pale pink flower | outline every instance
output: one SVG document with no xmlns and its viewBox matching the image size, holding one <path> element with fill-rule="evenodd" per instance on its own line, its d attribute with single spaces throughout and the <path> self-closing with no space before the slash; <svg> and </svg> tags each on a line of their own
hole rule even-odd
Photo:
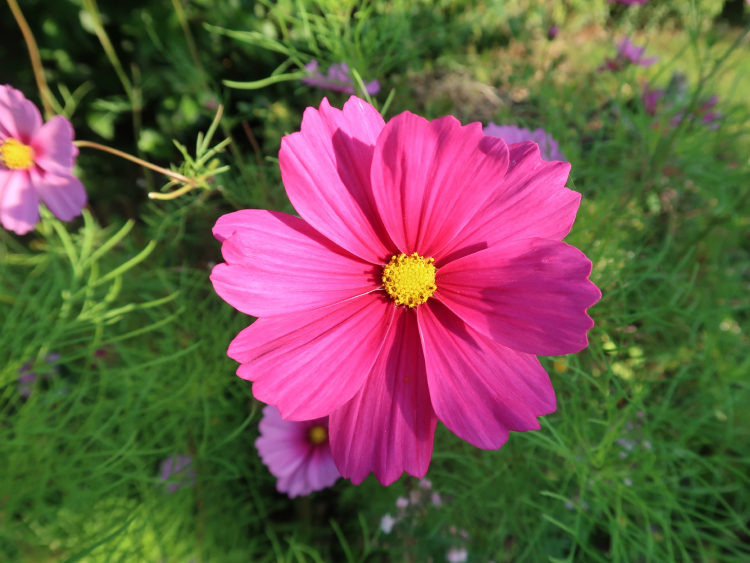
<svg viewBox="0 0 750 563">
<path fill-rule="evenodd" d="M 329 441 L 329 427 L 327 417 L 301 422 L 296 422 L 282 419 L 278 409 L 269 405 L 263 408 L 263 417 L 259 424 L 260 435 L 256 440 L 255 445 L 263 462 L 277 479 L 276 487 L 279 492 L 286 493 L 289 497 L 304 496 L 331 486 L 341 477 L 332 459 Z"/>
<path fill-rule="evenodd" d="M 393 517 L 389 514 L 385 514 L 381 519 L 380 525 L 380 529 L 386 534 L 390 534 L 398 520 Z"/>
<path fill-rule="evenodd" d="M 179 489 L 186 486 L 192 486 L 195 481 L 195 472 L 192 466 L 192 459 L 188 456 L 180 454 L 171 456 L 163 461 L 160 466 L 160 480 L 165 481 L 168 492 L 173 493 Z"/>
<path fill-rule="evenodd" d="M 31 232 L 39 219 L 39 205 L 40 199 L 58 219 L 68 221 L 79 215 L 87 200 L 86 192 L 81 182 L 71 173 L 78 150 L 73 144 L 74 133 L 71 123 L 64 117 L 57 115 L 44 124 L 38 108 L 18 91 L 9 86 L 0 85 L 0 221 L 4 228 L 21 235 Z"/>
<path fill-rule="evenodd" d="M 418 487 L 425 490 L 428 490 L 432 488 L 432 481 L 426 478 L 422 478 L 418 483 Z"/>
<path fill-rule="evenodd" d="M 536 143 L 539 147 L 543 160 L 551 161 L 556 160 L 565 161 L 565 156 L 561 153 L 558 142 L 548 133 L 544 129 L 539 128 L 532 130 L 511 125 L 498 125 L 491 121 L 484 129 L 484 134 L 495 137 L 502 138 L 508 145 L 528 141 Z"/>
<path fill-rule="evenodd" d="M 403 497 L 398 497 L 396 501 L 396 505 L 398 509 L 403 509 L 407 508 L 409 504 L 409 500 L 407 498 Z"/>
<path fill-rule="evenodd" d="M 446 561 L 449 563 L 465 563 L 468 558 L 468 551 L 464 548 L 451 548 L 446 555 Z"/>
<path fill-rule="evenodd" d="M 351 94 L 355 94 L 355 84 L 348 66 L 345 62 L 333 64 L 329 67 L 327 73 L 323 74 L 318 70 L 319 64 L 317 60 L 312 60 L 304 67 L 310 75 L 302 80 L 303 83 L 324 89 Z M 380 92 L 380 85 L 378 79 L 364 84 L 368 94 L 372 96 Z"/>
<path fill-rule="evenodd" d="M 463 126 L 451 115 L 431 122 L 406 111 L 385 123 L 376 108 L 353 96 L 340 111 L 323 99 L 319 109 L 307 108 L 300 131 L 283 138 L 279 158 L 283 183 L 299 217 L 273 211 L 245 210 L 222 216 L 213 228 L 226 262 L 214 267 L 211 277 L 216 293 L 241 312 L 260 318 L 233 339 L 227 354 L 241 363 L 237 375 L 253 381 L 252 392 L 260 400 L 277 406 L 285 420 L 309 420 L 330 414 L 331 449 L 340 474 L 358 484 L 372 471 L 382 484 L 392 483 L 404 472 L 422 478 L 429 468 L 437 419 L 463 439 L 480 448 L 497 449 L 507 441 L 510 432 L 540 429 L 537 417 L 555 411 L 556 402 L 552 384 L 535 356 L 575 353 L 587 346 L 587 332 L 594 324 L 586 312 L 602 295 L 590 280 L 591 262 L 577 249 L 563 242 L 573 223 L 581 195 L 564 187 L 571 166 L 564 162 L 543 162 L 536 143 L 506 145 L 503 140 L 484 135 L 479 122 Z"/>
</svg>

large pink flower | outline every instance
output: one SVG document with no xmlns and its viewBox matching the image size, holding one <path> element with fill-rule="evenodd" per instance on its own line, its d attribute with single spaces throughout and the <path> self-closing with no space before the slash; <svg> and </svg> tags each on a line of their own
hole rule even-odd
<svg viewBox="0 0 750 563">
<path fill-rule="evenodd" d="M 428 470 L 438 418 L 456 435 L 481 448 L 500 448 L 511 431 L 539 429 L 537 417 L 556 410 L 552 383 L 534 355 L 576 353 L 587 346 L 587 332 L 594 324 L 585 311 L 600 298 L 600 292 L 588 279 L 592 263 L 578 250 L 562 242 L 572 226 L 581 196 L 564 187 L 571 166 L 565 162 L 543 162 L 536 143 L 507 144 L 501 139 L 483 135 L 479 122 L 463 126 L 450 115 L 431 122 L 405 111 L 386 124 L 375 108 L 353 96 L 340 111 L 324 100 L 319 109 L 307 108 L 300 131 L 283 138 L 280 154 L 281 174 L 288 196 L 301 218 L 273 211 L 245 210 L 222 216 L 214 228 L 226 262 L 215 267 L 211 276 L 216 292 L 238 310 L 260 318 L 232 341 L 227 354 L 241 363 L 237 375 L 254 382 L 252 391 L 259 400 L 277 406 L 286 420 L 306 420 L 329 415 L 333 457 L 341 474 L 358 484 L 372 471 L 383 485 L 395 481 L 403 471 L 421 477 Z"/>
<path fill-rule="evenodd" d="M 329 425 L 327 417 L 303 422 L 283 420 L 277 408 L 269 405 L 263 408 L 263 417 L 259 425 L 260 436 L 256 440 L 255 444 L 263 462 L 277 479 L 277 490 L 287 494 L 291 497 L 308 495 L 312 492 L 332 486 L 341 477 L 332 458 L 329 440 Z"/>
<path fill-rule="evenodd" d="M 57 115 L 44 124 L 38 108 L 18 91 L 9 86 L 0 85 L 0 221 L 5 228 L 21 235 L 31 231 L 39 219 L 39 200 L 43 202 L 57 218 L 67 221 L 79 215 L 87 200 L 86 192 L 82 184 L 71 172 L 78 150 L 73 144 L 74 131 L 69 120 Z"/>
</svg>

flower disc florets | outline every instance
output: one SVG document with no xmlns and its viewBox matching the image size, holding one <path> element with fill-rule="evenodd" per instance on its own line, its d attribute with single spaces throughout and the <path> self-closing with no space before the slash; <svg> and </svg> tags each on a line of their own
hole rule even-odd
<svg viewBox="0 0 750 563">
<path fill-rule="evenodd" d="M 20 142 L 12 137 L 0 143 L 0 160 L 9 170 L 28 170 L 34 164 L 34 153 L 33 148 Z"/>
<path fill-rule="evenodd" d="M 328 432 L 326 428 L 322 426 L 314 426 L 308 430 L 308 439 L 311 444 L 315 445 L 319 445 L 324 443 L 328 441 Z"/>
<path fill-rule="evenodd" d="M 386 265 L 383 272 L 382 281 L 387 292 L 394 300 L 396 305 L 402 305 L 413 308 L 425 302 L 433 295 L 437 288 L 435 282 L 436 269 L 434 265 L 434 259 L 421 257 L 416 252 L 411 255 L 402 254 L 392 257 L 391 261 Z"/>
</svg>

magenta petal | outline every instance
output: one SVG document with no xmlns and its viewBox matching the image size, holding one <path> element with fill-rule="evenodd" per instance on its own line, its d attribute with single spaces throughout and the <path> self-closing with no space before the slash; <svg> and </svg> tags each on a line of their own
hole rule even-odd
<svg viewBox="0 0 750 563">
<path fill-rule="evenodd" d="M 574 222 L 581 198 L 580 194 L 565 187 L 571 165 L 566 162 L 547 162 L 541 159 L 539 147 L 535 143 L 525 142 L 510 145 L 510 166 L 502 183 L 490 200 L 480 210 L 472 220 L 436 258 L 438 266 L 457 258 L 491 246 L 500 241 L 535 237 L 561 240 L 568 234 Z"/>
<path fill-rule="evenodd" d="M 392 251 L 392 244 L 377 213 L 370 183 L 370 170 L 375 144 L 384 122 L 378 111 L 362 100 L 352 96 L 341 111 L 331 107 L 327 99 L 323 99 L 319 109 L 309 108 L 305 111 L 300 131 L 283 138 L 279 159 L 283 183 L 291 202 L 301 217 L 320 233 L 338 245 L 359 257 L 376 264 L 382 264 Z"/>
<path fill-rule="evenodd" d="M 509 431 L 526 431 L 540 428 L 537 417 L 554 412 L 556 405 L 555 396 L 549 378 L 535 356 L 517 352 L 499 345 L 475 331 L 439 302 L 431 300 L 417 309 L 419 326 L 424 347 L 430 395 L 437 416 L 455 435 L 482 449 L 497 449 L 507 441 Z"/>
<path fill-rule="evenodd" d="M 37 130 L 42 126 L 42 119 L 39 110 L 33 103 L 26 99 L 21 92 L 9 86 L 0 85 L 0 137 L 12 137 L 25 144 L 29 144 Z"/>
<path fill-rule="evenodd" d="M 210 276 L 217 294 L 241 312 L 259 317 L 282 315 L 319 308 L 375 290 L 381 285 L 375 266 L 346 252 L 315 231 L 303 220 L 283 213 L 261 210 L 245 210 L 222 216 L 214 228 L 214 235 L 223 241 L 222 252 L 227 263 L 217 265 Z"/>
<path fill-rule="evenodd" d="M 419 478 L 426 474 L 432 454 L 433 440 L 437 420 L 431 404 L 427 383 L 424 360 L 415 311 L 398 306 L 393 328 L 389 333 L 377 361 L 361 389 L 349 402 L 332 413 L 330 418 L 331 446 L 336 463 L 343 476 L 359 485 L 372 470 L 381 484 L 388 485 L 397 480 L 404 471 Z"/>
<path fill-rule="evenodd" d="M 81 214 L 82 208 L 87 204 L 87 194 L 83 185 L 80 180 L 68 172 L 63 175 L 47 173 L 38 168 L 32 168 L 30 172 L 31 180 L 38 196 L 55 216 L 62 221 L 69 221 Z"/>
<path fill-rule="evenodd" d="M 12 231 L 19 235 L 23 235 L 33 230 L 39 219 L 39 201 L 34 189 L 28 172 L 21 170 L 8 170 L 0 169 L 0 222 L 5 229 Z"/>
<path fill-rule="evenodd" d="M 34 135 L 31 145 L 34 150 L 34 162 L 46 172 L 62 176 L 69 175 L 74 163 L 75 158 L 78 154 L 78 149 L 73 145 L 74 131 L 70 121 L 64 117 L 58 115 L 46 122 Z"/>
<path fill-rule="evenodd" d="M 585 311 L 600 299 L 602 292 L 588 279 L 592 266 L 590 260 L 579 250 L 562 242 L 535 238 L 500 243 L 488 249 L 460 258 L 439 269 L 436 281 L 438 289 L 435 296 L 474 329 L 504 345 L 521 352 L 542 355 L 554 355 L 578 352 L 587 346 L 587 331 L 595 325 Z"/>
<path fill-rule="evenodd" d="M 243 364 L 237 372 L 240 377 L 254 381 L 253 394 L 260 401 L 277 406 L 285 420 L 307 420 L 328 415 L 353 397 L 363 384 L 379 353 L 391 324 L 395 307 L 381 292 L 374 292 L 338 304 L 308 312 L 260 319 L 239 334 L 230 345 L 228 355 Z"/>
<path fill-rule="evenodd" d="M 417 251 L 420 255 L 433 257 L 453 239 L 501 184 L 508 167 L 508 149 L 501 139 L 484 136 L 479 122 L 464 127 L 451 115 L 430 122 L 406 111 L 388 122 L 378 139 L 373 160 L 371 177 L 376 202 L 384 223 L 392 239 L 401 252 L 409 254 Z"/>
</svg>

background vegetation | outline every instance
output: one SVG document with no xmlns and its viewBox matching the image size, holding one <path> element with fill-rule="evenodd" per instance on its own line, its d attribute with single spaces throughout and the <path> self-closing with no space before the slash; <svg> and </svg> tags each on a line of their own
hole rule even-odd
<svg viewBox="0 0 750 563">
<path fill-rule="evenodd" d="M 227 149 L 205 159 L 201 171 L 230 166 L 201 188 L 173 201 L 147 198 L 167 181 L 162 176 L 105 153 L 82 149 L 77 168 L 91 201 L 82 219 L 65 225 L 46 215 L 36 232 L 20 238 L 0 229 L 0 561 L 238 561 L 443 561 L 451 548 L 467 548 L 469 562 L 680 562 L 743 563 L 750 560 L 750 364 L 747 352 L 750 302 L 750 56 L 747 29 L 750 5 L 714 0 L 657 0 L 633 8 L 598 0 L 277 0 L 130 0 L 27 0 L 20 2 L 36 38 L 59 110 L 72 119 L 78 138 L 98 142 L 192 174 L 174 140 L 195 157 L 198 134 L 209 129 L 221 103 L 224 109 L 210 147 L 228 138 Z M 584 195 L 578 219 L 568 240 L 590 256 L 603 300 L 590 311 L 596 322 L 585 353 L 543 360 L 558 394 L 558 412 L 542 419 L 542 431 L 514 435 L 501 451 L 480 452 L 439 427 L 429 477 L 443 504 L 434 506 L 412 477 L 384 489 L 372 477 L 358 487 L 340 480 L 333 488 L 292 502 L 279 493 L 253 447 L 261 407 L 224 353 L 231 338 L 250 321 L 213 294 L 207 274 L 221 253 L 209 230 L 218 216 L 234 209 L 256 207 L 293 211 L 281 185 L 276 158 L 282 136 L 298 129 L 305 106 L 317 106 L 325 94 L 339 107 L 348 96 L 301 85 L 298 71 L 313 58 L 327 65 L 345 60 L 365 80 L 380 79 L 382 91 L 374 100 L 390 117 L 407 109 L 432 118 L 451 113 L 462 120 L 542 127 L 554 135 L 573 167 L 569 185 Z M 40 103 L 25 45 L 8 8 L 0 5 L 0 83 L 9 83 Z M 661 58 L 654 67 L 596 72 L 625 34 Z M 161 460 L 180 453 L 194 458 L 195 483 L 170 494 L 158 476 Z M 649 114 L 640 98 L 644 82 L 670 90 L 655 116 Z M 397 515 L 396 497 L 412 495 L 414 502 L 389 535 L 378 528 L 383 514 Z M 699 106 L 717 94 L 720 119 L 705 125 Z M 32 370 L 38 378 L 26 397 L 19 376 Z M 223 81 L 256 82 L 251 89 L 227 86 Z"/>
</svg>

